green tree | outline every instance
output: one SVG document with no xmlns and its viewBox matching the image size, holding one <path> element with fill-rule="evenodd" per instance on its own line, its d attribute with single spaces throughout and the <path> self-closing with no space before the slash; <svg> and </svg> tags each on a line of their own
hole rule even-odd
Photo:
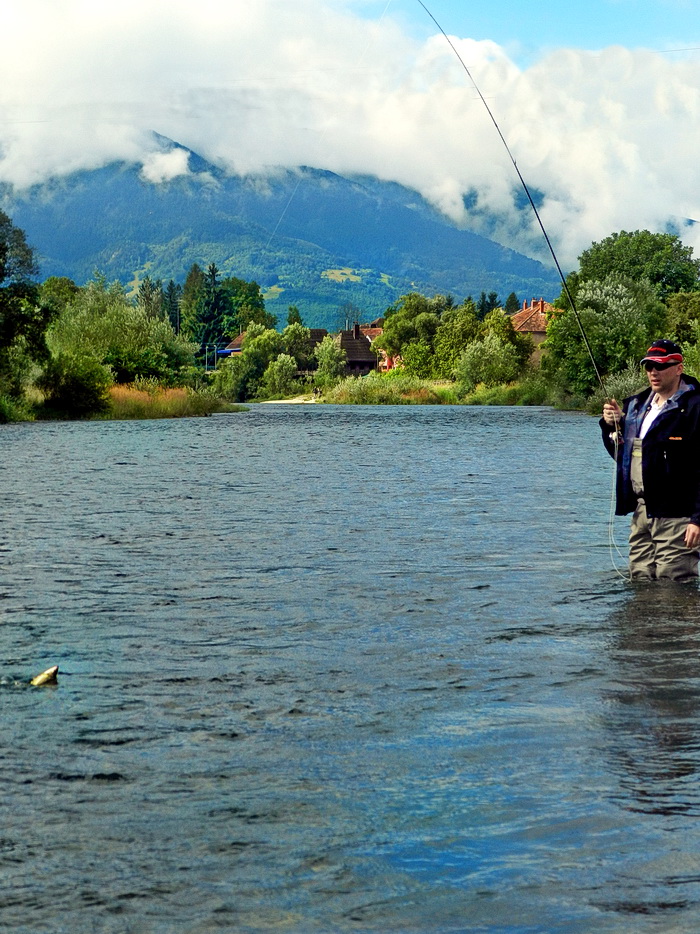
<svg viewBox="0 0 700 934">
<path fill-rule="evenodd" d="M 340 346 L 339 341 L 330 335 L 326 335 L 323 339 L 315 348 L 313 354 L 318 364 L 314 379 L 316 385 L 322 388 L 329 388 L 339 381 L 344 375 L 347 362 L 347 356 L 345 352 Z"/>
<path fill-rule="evenodd" d="M 294 389 L 297 372 L 297 364 L 294 358 L 288 354 L 280 353 L 277 358 L 269 363 L 263 375 L 262 386 L 265 392 L 271 396 L 278 397 L 289 395 Z"/>
<path fill-rule="evenodd" d="M 225 288 L 219 281 L 219 271 L 215 264 L 211 262 L 204 277 L 199 316 L 198 329 L 195 336 L 201 346 L 219 343 L 228 333 L 226 323 L 230 309 L 230 300 Z"/>
<path fill-rule="evenodd" d="M 310 330 L 299 323 L 291 323 L 282 332 L 282 343 L 284 348 L 284 352 L 294 358 L 298 369 L 305 370 L 309 368 L 311 361 L 312 347 Z"/>
<path fill-rule="evenodd" d="M 431 379 L 434 375 L 434 368 L 435 358 L 432 348 L 426 343 L 420 340 L 405 345 L 402 355 L 402 366 L 408 374 L 424 379 Z"/>
<path fill-rule="evenodd" d="M 108 391 L 113 381 L 110 368 L 100 363 L 92 356 L 82 353 L 60 353 L 49 361 L 39 382 L 40 388 L 44 391 L 45 399 L 42 414 L 51 417 L 79 419 L 102 414 L 108 409 Z"/>
<path fill-rule="evenodd" d="M 687 339 L 683 339 L 680 344 L 684 358 L 684 371 L 697 378 L 700 378 L 700 318 L 694 317 L 690 321 L 687 327 L 684 331 L 687 335 Z"/>
<path fill-rule="evenodd" d="M 521 307 L 519 299 L 515 292 L 511 292 L 508 296 L 505 303 L 504 308 L 507 314 L 511 315 L 517 313 Z"/>
<path fill-rule="evenodd" d="M 413 342 L 422 341 L 432 347 L 433 341 L 440 324 L 440 317 L 444 310 L 449 307 L 450 298 L 443 296 L 435 296 L 432 300 L 418 293 L 408 293 L 400 298 L 396 304 L 388 309 L 385 315 L 383 334 L 375 340 L 376 347 L 382 349 L 391 357 L 402 355 L 406 346 Z"/>
<path fill-rule="evenodd" d="M 165 298 L 161 280 L 153 280 L 147 275 L 139 286 L 136 300 L 139 307 L 141 307 L 146 314 L 153 318 L 161 318 L 164 314 L 164 310 Z"/>
<path fill-rule="evenodd" d="M 641 359 L 650 342 L 665 331 L 666 308 L 659 300 L 653 287 L 647 281 L 635 282 L 614 275 L 602 281 L 581 282 L 577 304 L 581 327 L 571 308 L 556 313 L 548 325 L 547 338 L 543 346 L 546 352 L 543 361 L 544 372 L 551 377 L 558 373 L 571 390 L 588 395 L 598 386 L 591 358 L 581 333 L 583 328 L 599 371 L 603 376 L 623 371 L 630 359 Z"/>
<path fill-rule="evenodd" d="M 669 335 L 679 342 L 691 342 L 695 340 L 696 326 L 700 319 L 700 292 L 678 292 L 669 296 L 667 301 L 668 311 L 667 327 Z"/>
<path fill-rule="evenodd" d="M 46 362 L 48 355 L 45 339 L 46 328 L 57 312 L 56 304 L 41 299 L 39 287 L 34 280 L 38 272 L 33 251 L 27 243 L 24 232 L 13 224 L 8 215 L 0 210 L 0 397 L 6 397 L 10 400 L 20 400 L 37 365 Z M 9 403 L 2 406 L 2 412 L 7 413 L 12 409 Z"/>
<path fill-rule="evenodd" d="M 516 351 L 512 344 L 507 344 L 494 334 L 486 334 L 482 339 L 469 344 L 461 355 L 454 369 L 455 378 L 464 391 L 470 392 L 480 384 L 489 387 L 512 382 L 517 377 L 522 367 Z"/>
<path fill-rule="evenodd" d="M 103 278 L 97 278 L 81 289 L 71 304 L 62 311 L 47 332 L 47 342 L 54 357 L 62 356 L 69 362 L 89 357 L 102 365 L 110 366 L 117 382 L 130 382 L 139 377 L 153 377 L 167 384 L 177 383 L 183 370 L 194 363 L 194 345 L 175 335 L 169 322 L 163 318 L 154 318 L 139 305 L 130 302 L 119 282 L 108 285 Z"/>
<path fill-rule="evenodd" d="M 40 300 L 44 303 L 52 308 L 57 312 L 61 311 L 72 302 L 80 290 L 74 281 L 67 277 L 59 277 L 53 276 L 48 278 L 40 285 Z"/>
<path fill-rule="evenodd" d="M 231 356 L 220 364 L 214 373 L 213 388 L 218 395 L 227 400 L 237 402 L 246 400 L 249 395 L 249 390 L 258 378 L 256 368 L 253 361 L 242 352 Z"/>
<path fill-rule="evenodd" d="M 33 250 L 27 243 L 24 231 L 15 226 L 8 215 L 0 210 L 0 283 L 7 282 L 8 286 L 24 284 L 32 286 L 39 271 L 35 258 Z"/>
<path fill-rule="evenodd" d="M 233 401 L 243 401 L 254 397 L 260 388 L 263 376 L 270 363 L 278 357 L 283 351 L 282 335 L 274 329 L 267 329 L 252 322 L 246 333 L 241 352 L 225 360 L 218 368 L 214 377 L 214 387 L 223 397 Z"/>
<path fill-rule="evenodd" d="M 222 281 L 222 289 L 228 299 L 228 307 L 222 321 L 223 332 L 230 338 L 248 329 L 251 323 L 260 324 L 269 329 L 273 329 L 277 323 L 276 316 L 266 311 L 264 299 L 261 289 L 257 282 L 253 281 L 248 282 L 237 277 L 230 277 Z"/>
<path fill-rule="evenodd" d="M 579 256 L 579 274 L 582 281 L 602 281 L 612 275 L 638 281 L 646 279 L 652 284 L 659 298 L 665 300 L 673 293 L 683 291 L 697 291 L 700 287 L 700 261 L 693 258 L 693 248 L 684 245 L 676 235 L 665 233 L 652 233 L 647 230 L 637 230 L 632 232 L 623 231 L 613 234 L 601 241 L 594 243 Z"/>
<path fill-rule="evenodd" d="M 461 355 L 454 369 L 454 376 L 464 391 L 471 392 L 479 384 L 489 387 L 511 382 L 517 378 L 522 365 L 514 346 L 502 340 L 494 333 L 487 333 L 484 337 L 469 344 Z"/>
<path fill-rule="evenodd" d="M 521 334 L 515 331 L 511 319 L 502 308 L 497 307 L 487 314 L 483 322 L 483 330 L 485 334 L 495 334 L 503 343 L 511 345 L 515 350 L 521 366 L 525 365 L 529 359 L 534 349 L 533 339 L 528 335 Z"/>
<path fill-rule="evenodd" d="M 478 320 L 484 320 L 487 314 L 499 306 L 499 301 L 497 293 L 492 291 L 488 295 L 483 291 L 482 291 L 476 310 Z"/>
<path fill-rule="evenodd" d="M 478 339 L 482 331 L 482 326 L 478 319 L 474 302 L 466 299 L 463 304 L 446 310 L 441 317 L 440 326 L 435 336 L 434 345 L 435 360 L 434 365 L 434 375 L 439 378 L 451 378 L 456 363 L 469 344 Z"/>
<path fill-rule="evenodd" d="M 289 325 L 298 324 L 303 326 L 303 323 L 301 315 L 297 306 L 288 306 L 288 311 L 287 324 Z"/>
<path fill-rule="evenodd" d="M 176 334 L 180 334 L 181 306 L 183 294 L 183 288 L 171 278 L 166 288 L 164 297 L 165 313 L 172 327 Z"/>
<path fill-rule="evenodd" d="M 183 288 L 181 304 L 181 319 L 180 330 L 185 337 L 199 342 L 198 332 L 204 293 L 204 273 L 198 264 L 194 263 L 188 272 Z"/>
</svg>

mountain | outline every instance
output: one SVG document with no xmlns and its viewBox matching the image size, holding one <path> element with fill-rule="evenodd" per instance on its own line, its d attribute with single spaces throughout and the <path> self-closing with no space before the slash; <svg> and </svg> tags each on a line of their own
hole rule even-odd
<svg viewBox="0 0 700 934">
<path fill-rule="evenodd" d="M 363 320 L 379 316 L 399 297 L 409 291 L 452 294 L 457 300 L 495 290 L 503 301 L 511 291 L 522 298 L 553 297 L 561 291 L 556 275 L 540 263 L 468 231 L 459 229 L 413 190 L 369 177 L 345 177 L 312 168 L 273 171 L 266 176 L 230 176 L 186 148 L 159 137 L 163 157 L 179 157 L 183 173 L 157 183 L 146 179 L 141 165 L 117 163 L 51 180 L 22 192 L 6 187 L 0 189 L 0 206 L 26 234 L 40 261 L 41 277 L 67 276 L 82 284 L 97 272 L 135 288 L 144 277 L 182 282 L 194 261 L 205 269 L 213 261 L 224 275 L 257 281 L 264 290 L 268 309 L 285 322 L 288 306 L 297 304 L 307 325 L 335 327 L 345 318 L 348 302 L 357 307 Z"/>
</svg>

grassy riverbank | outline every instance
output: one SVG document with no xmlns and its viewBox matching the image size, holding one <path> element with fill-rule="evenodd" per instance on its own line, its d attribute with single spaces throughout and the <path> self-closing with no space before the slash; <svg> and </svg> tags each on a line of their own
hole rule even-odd
<svg viewBox="0 0 700 934">
<path fill-rule="evenodd" d="M 354 404 L 375 405 L 379 404 L 432 405 L 446 404 L 483 405 L 561 405 L 564 400 L 552 390 L 537 373 L 521 381 L 493 387 L 478 386 L 474 391 L 466 391 L 456 382 L 426 380 L 397 372 L 390 375 L 374 373 L 362 378 L 352 377 L 346 379 L 324 393 L 322 402 L 336 404 Z"/>
<path fill-rule="evenodd" d="M 117 385 L 110 388 L 108 395 L 108 407 L 102 417 L 108 419 L 151 419 L 205 416 L 215 412 L 244 410 L 243 406 L 226 403 L 210 390 L 197 390 L 186 388 L 165 388 L 156 386 L 146 389 L 128 385 Z"/>
<path fill-rule="evenodd" d="M 164 387 L 146 380 L 142 384 L 114 385 L 108 388 L 96 407 L 91 405 L 88 411 L 80 404 L 82 400 L 71 400 L 71 406 L 65 408 L 48 404 L 38 390 L 28 394 L 21 407 L 16 405 L 4 413 L 0 406 L 0 423 L 28 421 L 92 419 L 101 420 L 126 420 L 201 417 L 220 412 L 245 411 L 245 406 L 224 401 L 209 388 L 197 389 L 182 387 Z"/>
</svg>

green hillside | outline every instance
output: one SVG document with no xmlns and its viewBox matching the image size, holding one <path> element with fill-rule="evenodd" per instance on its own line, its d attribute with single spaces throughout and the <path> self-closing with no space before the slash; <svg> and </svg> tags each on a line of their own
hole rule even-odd
<svg viewBox="0 0 700 934">
<path fill-rule="evenodd" d="M 159 185 L 144 181 L 137 166 L 120 163 L 58 179 L 21 193 L 6 188 L 0 192 L 0 205 L 25 232 L 40 260 L 42 277 L 65 274 L 81 284 L 98 272 L 135 287 L 143 277 L 183 282 L 190 265 L 215 263 L 223 275 L 258 281 L 265 293 L 268 309 L 283 319 L 290 304 L 298 306 L 307 325 L 333 327 L 343 320 L 342 306 L 355 305 L 365 320 L 379 315 L 401 295 L 413 290 L 426 294 L 451 293 L 457 300 L 495 290 L 504 299 L 512 290 L 522 298 L 555 296 L 560 289 L 555 274 L 541 264 L 450 223 L 411 189 L 369 178 L 345 178 L 320 170 L 277 171 L 265 177 L 231 177 L 189 153 L 190 174 Z"/>
</svg>

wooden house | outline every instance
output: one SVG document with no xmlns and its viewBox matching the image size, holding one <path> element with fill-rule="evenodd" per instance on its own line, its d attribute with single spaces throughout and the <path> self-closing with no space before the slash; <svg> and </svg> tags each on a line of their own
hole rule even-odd
<svg viewBox="0 0 700 934">
<path fill-rule="evenodd" d="M 362 376 L 377 368 L 378 360 L 376 353 L 371 348 L 371 338 L 362 332 L 362 328 L 356 323 L 352 329 L 341 331 L 339 337 L 340 348 L 345 351 L 347 359 L 346 366 L 346 375 Z"/>
</svg>

